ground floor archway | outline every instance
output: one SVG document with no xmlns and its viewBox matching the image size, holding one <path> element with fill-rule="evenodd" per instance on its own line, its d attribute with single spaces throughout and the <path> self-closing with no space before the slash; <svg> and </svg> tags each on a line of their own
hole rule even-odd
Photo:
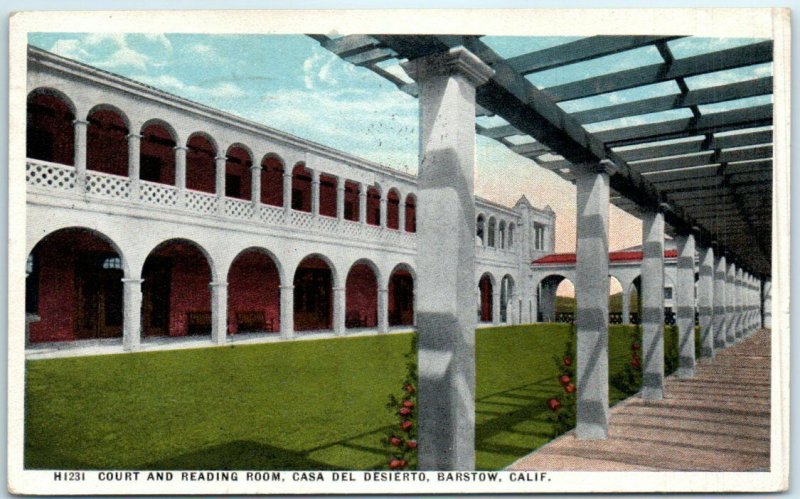
<svg viewBox="0 0 800 499">
<path fill-rule="evenodd" d="M 481 278 L 478 285 L 479 297 L 479 303 L 478 318 L 479 322 L 490 322 L 493 320 L 494 308 L 493 300 L 494 286 L 493 280 L 490 274 L 486 273 Z"/>
<path fill-rule="evenodd" d="M 390 274 L 388 289 L 388 318 L 390 326 L 410 326 L 414 324 L 414 278 L 409 269 L 404 266 L 399 266 Z"/>
<path fill-rule="evenodd" d="M 346 329 L 361 328 L 373 328 L 378 326 L 378 281 L 373 266 L 369 263 L 362 261 L 354 264 L 348 273 L 345 286 L 345 325 Z"/>
<path fill-rule="evenodd" d="M 319 256 L 309 256 L 302 261 L 295 272 L 293 283 L 294 287 L 294 331 L 327 330 L 332 328 L 333 298 L 333 275 L 332 268 L 326 260 Z"/>
<path fill-rule="evenodd" d="M 233 262 L 228 273 L 228 321 L 230 334 L 261 332 L 274 333 L 280 331 L 280 278 L 278 269 L 273 258 L 265 251 L 253 248 L 241 252 Z"/>
</svg>

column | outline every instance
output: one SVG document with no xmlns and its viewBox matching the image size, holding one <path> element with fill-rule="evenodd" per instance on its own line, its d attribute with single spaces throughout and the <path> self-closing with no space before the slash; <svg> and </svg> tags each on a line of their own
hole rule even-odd
<svg viewBox="0 0 800 499">
<path fill-rule="evenodd" d="M 336 203 L 336 214 L 338 220 L 343 220 L 344 218 L 345 186 L 346 178 L 340 177 L 337 180 Z"/>
<path fill-rule="evenodd" d="M 501 309 L 500 301 L 501 295 L 502 279 L 500 282 L 492 286 L 492 324 L 496 326 L 500 324 L 500 315 Z"/>
<path fill-rule="evenodd" d="M 77 119 L 73 120 L 74 130 L 74 165 L 77 177 L 76 182 L 76 189 L 81 193 L 86 193 L 87 147 L 87 135 L 88 121 Z"/>
<path fill-rule="evenodd" d="M 664 214 L 657 210 L 643 212 L 643 257 L 641 267 L 642 332 L 643 372 L 641 398 L 655 400 L 663 399 L 664 366 Z"/>
<path fill-rule="evenodd" d="M 725 329 L 726 325 L 725 308 L 726 299 L 725 278 L 726 261 L 725 256 L 719 256 L 716 260 L 715 265 L 713 293 L 713 315 L 714 321 L 713 325 L 714 337 L 714 349 L 716 350 L 725 348 Z"/>
<path fill-rule="evenodd" d="M 250 168 L 251 176 L 251 201 L 255 208 L 259 207 L 261 201 L 262 179 L 262 169 L 261 165 L 257 164 L 253 164 Z M 254 216 L 259 217 L 258 212 Z"/>
<path fill-rule="evenodd" d="M 387 206 L 388 202 L 386 189 L 384 188 L 380 196 L 380 215 L 379 219 L 381 228 L 386 230 L 387 224 Z"/>
<path fill-rule="evenodd" d="M 700 259 L 699 278 L 697 290 L 697 304 L 699 312 L 701 347 L 700 356 L 703 358 L 714 358 L 714 310 L 713 306 L 714 302 L 714 250 L 709 246 L 700 249 Z"/>
<path fill-rule="evenodd" d="M 320 172 L 317 170 L 311 170 L 312 175 L 311 188 L 311 213 L 313 217 L 319 217 L 320 193 Z"/>
<path fill-rule="evenodd" d="M 294 313 L 294 286 L 280 286 L 280 335 L 282 339 L 290 339 L 294 337 L 294 327 L 293 323 Z"/>
<path fill-rule="evenodd" d="M 139 200 L 140 164 L 140 144 L 142 136 L 138 134 L 130 134 L 127 136 L 128 142 L 128 174 L 131 184 L 131 200 L 135 202 Z"/>
<path fill-rule="evenodd" d="M 359 221 L 361 225 L 365 225 L 367 216 L 366 217 L 367 209 L 367 191 L 368 187 L 363 183 L 359 183 Z"/>
<path fill-rule="evenodd" d="M 399 203 L 398 214 L 398 229 L 401 233 L 406 231 L 406 206 L 404 201 L 401 196 L 401 202 Z"/>
<path fill-rule="evenodd" d="M 225 204 L 226 188 L 225 184 L 226 176 L 226 157 L 223 155 L 215 157 L 215 193 L 216 191 L 218 213 L 222 215 L 225 213 Z"/>
<path fill-rule="evenodd" d="M 174 146 L 175 154 L 175 186 L 177 190 L 177 196 L 176 205 L 179 207 L 183 207 L 185 202 L 186 184 L 186 162 L 187 148 L 183 146 Z"/>
<path fill-rule="evenodd" d="M 417 306 L 419 382 L 419 470 L 473 470 L 475 466 L 474 420 L 475 416 L 475 342 L 476 311 L 474 277 L 475 242 L 474 187 L 475 145 L 475 87 L 486 82 L 494 71 L 467 50 L 460 47 L 403 63 L 404 70 L 420 85 L 420 161 L 418 182 L 417 235 Z"/>
<path fill-rule="evenodd" d="M 291 172 L 288 168 L 284 170 L 283 179 L 283 198 L 285 223 L 291 223 L 292 190 L 292 176 Z"/>
<path fill-rule="evenodd" d="M 630 325 L 630 301 L 629 286 L 623 286 L 622 295 L 622 325 Z"/>
<path fill-rule="evenodd" d="M 762 318 L 760 326 L 764 328 L 771 328 L 771 281 L 762 281 L 762 294 L 759 299 L 763 307 L 761 312 Z"/>
<path fill-rule="evenodd" d="M 389 292 L 388 288 L 378 288 L 378 306 L 377 310 L 378 316 L 378 333 L 387 333 L 389 328 L 388 313 L 388 306 L 389 302 L 388 297 Z"/>
<path fill-rule="evenodd" d="M 735 278 L 736 268 L 735 264 L 731 263 L 727 266 L 725 281 L 726 292 L 725 290 L 725 313 L 726 317 L 725 340 L 726 346 L 732 345 L 735 341 L 735 325 L 736 321 L 735 306 Z"/>
<path fill-rule="evenodd" d="M 141 337 L 141 316 L 142 296 L 141 285 L 144 279 L 134 279 L 122 278 L 123 288 L 123 349 L 127 351 L 134 351 L 139 349 Z"/>
<path fill-rule="evenodd" d="M 694 376 L 695 356 L 694 328 L 695 310 L 695 242 L 693 234 L 675 236 L 678 254 L 675 291 L 675 302 L 677 311 L 676 322 L 679 333 L 679 366 L 676 373 L 678 377 L 687 378 Z"/>
<path fill-rule="evenodd" d="M 346 334 L 345 321 L 346 299 L 346 288 L 342 286 L 333 288 L 333 327 L 334 333 L 338 336 L 342 336 Z"/>
<path fill-rule="evenodd" d="M 603 169 L 599 163 L 576 170 L 577 220 L 576 271 L 575 275 L 577 344 L 577 415 L 576 436 L 580 439 L 608 439 L 608 292 L 609 288 L 608 253 L 609 172 Z M 549 294 L 555 302 L 555 288 Z"/>
<path fill-rule="evenodd" d="M 227 307 L 228 303 L 227 296 L 227 282 L 212 281 L 210 284 L 211 289 L 212 309 L 212 341 L 219 346 L 225 344 L 227 338 L 228 326 Z"/>
<path fill-rule="evenodd" d="M 744 296 L 743 272 L 741 268 L 737 268 L 735 276 L 735 316 L 736 316 L 734 336 L 736 342 L 742 339 L 746 321 L 744 302 L 743 304 Z"/>
</svg>

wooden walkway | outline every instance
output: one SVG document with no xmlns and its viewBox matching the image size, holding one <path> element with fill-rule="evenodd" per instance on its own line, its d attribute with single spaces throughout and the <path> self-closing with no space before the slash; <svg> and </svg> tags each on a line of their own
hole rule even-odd
<svg viewBox="0 0 800 499">
<path fill-rule="evenodd" d="M 770 467 L 770 331 L 765 329 L 718 353 L 714 361 L 699 361 L 693 379 L 666 378 L 665 399 L 658 401 L 646 401 L 634 396 L 610 409 L 609 431 L 609 439 L 604 441 L 578 441 L 571 432 L 553 441 L 509 466 L 508 470 L 636 471 L 765 471 Z"/>
</svg>

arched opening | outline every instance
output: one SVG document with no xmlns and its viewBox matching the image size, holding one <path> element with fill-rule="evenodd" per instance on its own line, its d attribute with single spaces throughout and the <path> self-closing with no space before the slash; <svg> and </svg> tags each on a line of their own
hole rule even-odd
<svg viewBox="0 0 800 499">
<path fill-rule="evenodd" d="M 30 93 L 27 99 L 26 144 L 26 157 L 34 159 L 67 165 L 74 165 L 74 109 L 67 99 L 56 92 L 45 89 L 37 89 Z"/>
<path fill-rule="evenodd" d="M 510 317 L 513 306 L 512 299 L 514 295 L 514 279 L 508 274 L 501 279 L 500 298 L 500 318 L 501 322 L 506 323 L 510 321 Z"/>
<path fill-rule="evenodd" d="M 217 155 L 216 146 L 210 137 L 201 133 L 196 133 L 191 136 L 187 142 L 186 167 L 186 189 L 209 193 L 214 193 L 216 189 L 216 183 L 215 174 L 216 168 L 215 159 Z"/>
<path fill-rule="evenodd" d="M 239 254 L 233 262 L 228 273 L 228 314 L 229 332 L 233 334 L 242 333 L 280 332 L 280 274 L 273 258 L 265 251 L 254 248 L 250 248 Z"/>
<path fill-rule="evenodd" d="M 490 247 L 495 247 L 496 242 L 495 239 L 496 221 L 494 217 L 490 217 L 488 224 L 488 241 L 487 245 Z"/>
<path fill-rule="evenodd" d="M 414 324 L 414 281 L 413 276 L 409 268 L 405 266 L 398 266 L 393 271 L 389 279 L 388 292 L 389 294 L 388 299 L 389 303 L 388 316 L 390 326 L 410 326 Z"/>
<path fill-rule="evenodd" d="M 372 328 L 377 327 L 377 310 L 378 306 L 377 299 L 378 287 L 376 273 L 371 263 L 361 262 L 356 262 L 348 273 L 346 281 L 346 292 L 345 327 L 349 329 L 356 328 Z"/>
<path fill-rule="evenodd" d="M 674 296 L 675 287 L 671 278 L 665 272 L 664 279 L 664 289 L 663 293 L 664 297 L 664 325 L 676 325 L 676 312 Z"/>
<path fill-rule="evenodd" d="M 400 197 L 396 189 L 390 189 L 387 194 L 387 228 L 395 230 L 399 230 L 399 219 L 400 201 Z"/>
<path fill-rule="evenodd" d="M 623 324 L 623 289 L 618 279 L 612 275 L 609 275 L 609 302 L 608 306 L 609 314 L 609 324 Z"/>
<path fill-rule="evenodd" d="M 88 116 L 86 165 L 88 170 L 122 176 L 128 176 L 128 138 L 129 130 L 121 112 L 109 107 L 99 107 L 90 112 Z"/>
<path fill-rule="evenodd" d="M 478 318 L 479 322 L 492 322 L 494 312 L 493 301 L 493 289 L 494 285 L 493 280 L 490 274 L 486 273 L 480 279 L 478 286 L 480 299 L 479 302 Z"/>
<path fill-rule="evenodd" d="M 306 169 L 304 163 L 297 163 L 293 169 L 292 174 L 292 191 L 291 206 L 293 210 L 311 213 L 311 188 L 312 176 L 310 171 Z"/>
<path fill-rule="evenodd" d="M 483 246 L 485 242 L 485 218 L 483 214 L 479 214 L 477 218 L 476 225 L 476 245 Z"/>
<path fill-rule="evenodd" d="M 316 256 L 309 256 L 302 261 L 295 272 L 293 283 L 294 287 L 294 326 L 296 331 L 321 330 L 331 329 L 332 325 L 333 297 L 332 289 L 333 283 L 333 274 L 330 266 L 323 258 Z"/>
<path fill-rule="evenodd" d="M 252 183 L 251 180 L 252 175 L 251 168 L 253 164 L 250 153 L 241 145 L 231 145 L 226 154 L 225 193 L 226 197 L 248 200 L 252 199 L 251 188 Z"/>
<path fill-rule="evenodd" d="M 366 223 L 370 225 L 376 226 L 380 225 L 380 190 L 376 187 L 369 187 L 367 191 L 367 219 Z"/>
<path fill-rule="evenodd" d="M 210 283 L 212 274 L 210 265 L 204 252 L 194 242 L 183 240 L 168 240 L 152 250 L 145 261 L 142 271 L 142 330 L 144 337 L 164 336 L 210 335 L 212 322 Z"/>
<path fill-rule="evenodd" d="M 499 224 L 499 246 L 501 249 L 505 249 L 506 241 L 506 224 L 504 220 L 501 220 Z"/>
<path fill-rule="evenodd" d="M 337 214 L 337 187 L 338 179 L 332 175 L 320 174 L 320 196 L 319 215 L 336 218 Z"/>
<path fill-rule="evenodd" d="M 507 246 L 510 250 L 513 246 L 514 238 L 513 239 L 514 233 L 514 222 L 510 222 L 508 225 Z"/>
<path fill-rule="evenodd" d="M 642 315 L 640 290 L 641 288 L 641 277 L 637 276 L 631 284 L 627 292 L 629 297 L 630 306 L 630 324 L 640 324 Z"/>
<path fill-rule="evenodd" d="M 351 221 L 359 221 L 360 202 L 359 193 L 359 187 L 358 183 L 350 181 L 345 181 L 345 188 L 344 211 L 344 219 Z"/>
<path fill-rule="evenodd" d="M 416 233 L 416 199 L 413 194 L 409 194 L 406 196 L 405 209 L 405 231 L 411 233 Z"/>
<path fill-rule="evenodd" d="M 169 127 L 165 124 L 157 122 L 152 122 L 144 125 L 141 131 L 140 154 L 140 180 L 170 185 L 175 185 L 175 157 L 176 137 Z"/>
<path fill-rule="evenodd" d="M 57 231 L 47 236 L 34 247 L 28 260 L 29 274 L 26 281 L 26 312 L 38 316 L 39 320 L 30 324 L 30 341 L 34 343 L 43 342 L 122 337 L 123 313 L 123 279 L 124 275 L 122 256 L 113 244 L 103 235 L 87 229 L 70 228 Z"/>
<path fill-rule="evenodd" d="M 284 166 L 283 161 L 277 156 L 273 154 L 268 154 L 262 159 L 261 164 L 262 168 L 261 175 L 261 203 L 274 206 L 283 206 L 284 202 L 283 184 Z"/>
<path fill-rule="evenodd" d="M 573 322 L 575 310 L 575 296 L 573 283 L 561 275 L 554 274 L 548 276 L 541 280 L 537 288 L 537 298 L 538 322 Z"/>
</svg>

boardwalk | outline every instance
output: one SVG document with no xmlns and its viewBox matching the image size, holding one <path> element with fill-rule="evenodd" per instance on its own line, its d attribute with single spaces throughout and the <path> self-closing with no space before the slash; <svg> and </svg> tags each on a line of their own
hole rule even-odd
<svg viewBox="0 0 800 499">
<path fill-rule="evenodd" d="M 510 470 L 636 471 L 729 471 L 768 470 L 770 462 L 770 330 L 761 330 L 743 341 L 720 352 L 713 361 L 699 361 L 694 378 L 683 380 L 674 377 L 667 378 L 664 400 L 648 401 L 633 397 L 611 409 L 609 439 L 605 441 L 577 441 L 571 432 L 541 448 L 511 465 Z"/>
</svg>

